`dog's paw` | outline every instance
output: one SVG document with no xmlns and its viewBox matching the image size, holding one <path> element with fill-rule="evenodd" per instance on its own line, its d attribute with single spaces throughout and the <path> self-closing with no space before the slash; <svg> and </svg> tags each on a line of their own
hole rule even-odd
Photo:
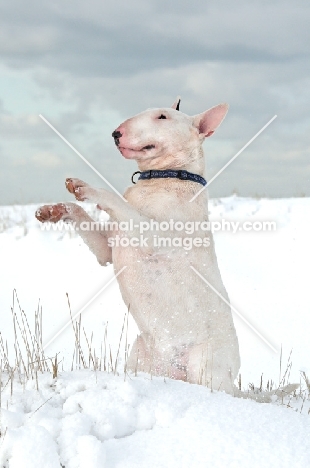
<svg viewBox="0 0 310 468">
<path fill-rule="evenodd" d="M 67 178 L 65 183 L 68 191 L 73 194 L 78 201 L 84 201 L 88 199 L 89 198 L 87 195 L 87 191 L 90 187 L 88 184 L 79 179 L 73 178 Z"/>
<path fill-rule="evenodd" d="M 45 205 L 41 207 L 36 211 L 35 216 L 39 221 L 43 223 L 46 222 L 51 222 L 55 223 L 61 220 L 61 219 L 65 220 L 64 219 L 68 218 L 70 211 L 70 207 L 65 204 L 61 203 L 54 205 Z"/>
</svg>

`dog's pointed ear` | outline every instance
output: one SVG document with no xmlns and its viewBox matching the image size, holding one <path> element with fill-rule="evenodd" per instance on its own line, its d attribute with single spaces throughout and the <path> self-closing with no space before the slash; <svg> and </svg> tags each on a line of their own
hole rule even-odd
<svg viewBox="0 0 310 468">
<path fill-rule="evenodd" d="M 229 106 L 225 103 L 226 104 L 220 104 L 204 112 L 193 117 L 194 126 L 198 128 L 200 134 L 202 134 L 206 137 L 211 136 L 219 126 L 225 117 L 228 111 Z"/>
<path fill-rule="evenodd" d="M 176 100 L 175 101 L 171 107 L 176 110 L 179 111 L 179 108 L 181 100 L 180 96 L 177 96 Z"/>
</svg>

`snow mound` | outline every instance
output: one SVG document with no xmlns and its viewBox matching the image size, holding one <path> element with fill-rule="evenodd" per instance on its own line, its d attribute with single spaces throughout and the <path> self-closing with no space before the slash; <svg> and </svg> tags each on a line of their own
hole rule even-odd
<svg viewBox="0 0 310 468">
<path fill-rule="evenodd" d="M 167 379 L 155 378 L 141 374 L 137 377 L 129 376 L 116 376 L 103 372 L 75 371 L 61 374 L 55 381 L 49 373 L 39 376 L 37 391 L 35 381 L 28 381 L 25 386 L 16 383 L 12 397 L 8 388 L 2 395 L 3 402 L 7 401 L 7 410 L 2 410 L 1 431 L 0 466 L 7 468 L 87 468 L 123 468 L 146 467 L 150 468 L 249 467 L 271 466 L 280 468 L 310 466 L 310 420 L 308 416 L 297 413 L 290 408 L 234 398 L 220 392 L 212 392 L 204 387 Z"/>
</svg>

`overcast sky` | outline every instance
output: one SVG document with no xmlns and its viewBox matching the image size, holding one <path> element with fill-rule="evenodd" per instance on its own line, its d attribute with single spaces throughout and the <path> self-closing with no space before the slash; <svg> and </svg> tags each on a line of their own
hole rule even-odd
<svg viewBox="0 0 310 468">
<path fill-rule="evenodd" d="M 128 1 L 106 0 L 71 0 L 47 2 L 40 0 L 0 0 L 0 204 L 59 201 L 71 199 L 63 185 L 67 176 L 79 177 L 97 186 L 105 185 L 39 117 L 41 113 L 121 192 L 129 183 L 136 164 L 124 160 L 114 146 L 110 133 L 125 119 L 147 108 L 170 106 L 178 94 L 182 97 L 181 110 L 189 115 L 199 113 L 221 102 L 229 102 L 230 110 L 218 131 L 204 143 L 209 179 L 264 125 L 277 113 L 277 119 L 232 164 L 210 187 L 210 195 L 216 197 L 229 195 L 235 190 L 242 196 L 267 196 L 276 197 L 310 195 L 310 60 L 310 5 L 308 0 L 280 1 L 255 0 L 251 2 L 240 0 L 187 1 L 139 0 Z"/>
</svg>

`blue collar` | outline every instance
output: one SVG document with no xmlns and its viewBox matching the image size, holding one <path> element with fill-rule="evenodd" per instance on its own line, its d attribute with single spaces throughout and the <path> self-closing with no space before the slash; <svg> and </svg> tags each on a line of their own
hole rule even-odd
<svg viewBox="0 0 310 468">
<path fill-rule="evenodd" d="M 133 179 L 136 174 L 140 174 L 138 180 L 143 180 L 155 178 L 177 178 L 181 180 L 186 180 L 195 182 L 199 183 L 204 186 L 208 183 L 201 175 L 191 173 L 185 170 L 177 170 L 169 169 L 167 170 L 150 170 L 142 172 L 138 171 L 134 172 L 131 179 L 133 184 L 137 183 Z"/>
</svg>

